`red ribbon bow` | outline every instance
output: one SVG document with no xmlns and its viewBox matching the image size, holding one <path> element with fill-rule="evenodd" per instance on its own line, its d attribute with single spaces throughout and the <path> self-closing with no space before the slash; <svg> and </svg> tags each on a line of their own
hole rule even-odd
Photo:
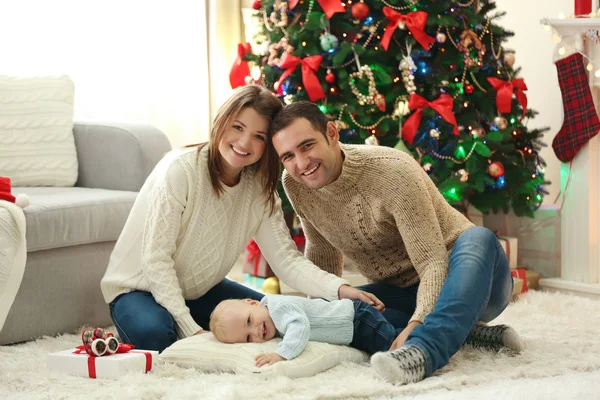
<svg viewBox="0 0 600 400">
<path fill-rule="evenodd" d="M 258 246 L 254 239 L 251 239 L 249 243 L 247 244 L 246 249 L 248 253 L 246 261 L 249 262 L 253 260 L 254 260 L 254 276 L 258 276 L 258 270 L 261 254 L 260 248 Z"/>
<path fill-rule="evenodd" d="M 116 352 L 117 353 L 124 353 L 131 352 L 144 354 L 146 360 L 145 371 L 147 374 L 152 368 L 152 353 L 136 350 L 131 350 L 135 347 L 134 345 L 124 344 L 120 343 Z M 88 376 L 93 379 L 97 378 L 96 367 L 96 362 L 97 356 L 92 356 L 87 354 L 84 345 L 82 345 L 75 347 L 79 350 L 74 351 L 73 354 L 80 354 L 85 353 L 88 357 L 87 361 L 88 367 Z M 110 355 L 105 355 L 104 357 L 110 357 Z"/>
<path fill-rule="evenodd" d="M 249 63 L 242 58 L 248 53 L 252 53 L 252 49 L 250 43 L 238 43 L 238 56 L 233 65 L 230 72 L 229 77 L 231 87 L 234 89 L 240 86 L 245 86 L 246 84 L 245 80 L 246 76 L 250 75 L 250 70 Z"/>
<path fill-rule="evenodd" d="M 414 138 L 420 124 L 422 117 L 422 109 L 428 107 L 433 109 L 446 121 L 454 125 L 453 133 L 455 136 L 459 136 L 458 126 L 453 111 L 453 98 L 447 94 L 442 94 L 435 100 L 431 102 L 428 101 L 424 98 L 414 93 L 410 97 L 408 108 L 412 110 L 416 109 L 417 111 L 412 114 L 403 125 L 402 130 L 402 136 L 409 144 L 413 144 Z"/>
<path fill-rule="evenodd" d="M 320 82 L 315 72 L 319 67 L 323 58 L 321 55 L 308 56 L 302 59 L 285 52 L 278 66 L 281 68 L 285 69 L 278 82 L 278 94 L 282 95 L 282 82 L 295 71 L 298 64 L 301 64 L 302 76 L 302 81 L 306 91 L 311 101 L 313 102 L 326 97 Z"/>
<path fill-rule="evenodd" d="M 500 79 L 492 77 L 487 77 L 488 81 L 494 88 L 497 92 L 496 98 L 497 108 L 500 113 L 511 113 L 513 89 L 516 88 L 516 98 L 523 108 L 521 120 L 524 118 L 527 108 L 527 104 L 528 102 L 526 94 L 523 92 L 528 89 L 523 79 L 515 79 L 511 81 L 504 81 Z"/>
<path fill-rule="evenodd" d="M 386 30 L 381 40 L 382 47 L 387 51 L 394 32 L 398 26 L 400 22 L 404 22 L 409 30 L 417 41 L 422 45 L 425 50 L 428 50 L 435 39 L 424 32 L 424 28 L 427 20 L 428 14 L 424 11 L 409 12 L 408 14 L 404 15 L 401 14 L 389 7 L 383 6 L 383 13 L 390 21 L 386 27 Z"/>
<path fill-rule="evenodd" d="M 328 19 L 332 17 L 336 12 L 346 12 L 345 8 L 340 0 L 318 0 L 318 2 L 325 13 Z M 289 0 L 288 3 L 290 10 L 294 9 L 298 2 L 298 0 Z"/>
</svg>

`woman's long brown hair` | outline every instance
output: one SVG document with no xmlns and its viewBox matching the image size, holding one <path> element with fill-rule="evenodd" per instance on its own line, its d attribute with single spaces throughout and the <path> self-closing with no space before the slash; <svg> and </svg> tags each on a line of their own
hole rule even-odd
<svg viewBox="0 0 600 400">
<path fill-rule="evenodd" d="M 274 117 L 282 108 L 282 102 L 266 88 L 256 85 L 247 85 L 236 90 L 219 109 L 213 122 L 208 143 L 190 145 L 185 147 L 198 146 L 198 155 L 203 147 L 208 144 L 208 164 L 212 187 L 217 196 L 224 192 L 223 184 L 220 178 L 224 175 L 218 148 L 225 132 L 242 110 L 246 108 L 252 108 L 260 115 L 264 116 L 270 124 Z M 245 168 L 253 168 L 257 176 L 261 178 L 262 193 L 270 204 L 270 212 L 274 211 L 275 201 L 277 190 L 277 184 L 280 174 L 280 162 L 272 144 L 272 135 L 269 131 L 264 153 L 258 162 Z"/>
</svg>

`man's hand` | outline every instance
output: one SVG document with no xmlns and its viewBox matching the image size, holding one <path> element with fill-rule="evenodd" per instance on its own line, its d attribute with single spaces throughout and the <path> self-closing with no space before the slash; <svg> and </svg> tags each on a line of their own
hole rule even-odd
<svg viewBox="0 0 600 400">
<path fill-rule="evenodd" d="M 416 326 L 421 325 L 421 321 L 411 321 L 405 329 L 400 333 L 391 346 L 389 350 L 390 351 L 394 350 L 403 346 L 406 340 L 410 334 L 414 329 Z"/>
<path fill-rule="evenodd" d="M 256 361 L 256 365 L 257 367 L 261 367 L 264 365 L 271 365 L 277 362 L 287 360 L 276 353 L 262 353 L 264 354 L 260 354 L 255 357 Z"/>
<path fill-rule="evenodd" d="M 374 307 L 381 312 L 385 312 L 385 306 L 376 296 L 371 293 L 366 292 L 355 288 L 348 285 L 341 285 L 338 291 L 338 295 L 339 299 L 344 299 L 359 300 L 364 302 Z"/>
<path fill-rule="evenodd" d="M 198 335 L 206 333 L 207 333 L 211 332 L 206 330 L 201 329 L 201 330 L 195 333 L 194 335 Z"/>
</svg>

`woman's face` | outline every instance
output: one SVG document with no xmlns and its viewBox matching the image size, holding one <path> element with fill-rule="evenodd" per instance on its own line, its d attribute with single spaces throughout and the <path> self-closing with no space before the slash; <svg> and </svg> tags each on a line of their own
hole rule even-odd
<svg viewBox="0 0 600 400">
<path fill-rule="evenodd" d="M 219 144 L 219 150 L 223 163 L 224 171 L 227 177 L 231 179 L 238 176 L 243 168 L 253 164 L 260 160 L 265 150 L 267 142 L 267 134 L 269 126 L 268 119 L 258 113 L 252 108 L 244 108 L 233 120 L 230 125 L 225 128 L 226 129 Z"/>
</svg>

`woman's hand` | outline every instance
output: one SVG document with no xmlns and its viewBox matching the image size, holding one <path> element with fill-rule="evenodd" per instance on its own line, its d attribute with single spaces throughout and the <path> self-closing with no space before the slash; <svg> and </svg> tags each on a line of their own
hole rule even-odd
<svg viewBox="0 0 600 400">
<path fill-rule="evenodd" d="M 275 353 L 262 353 L 264 354 L 260 354 L 255 357 L 256 361 L 256 365 L 257 367 L 261 367 L 264 365 L 271 365 L 277 362 L 281 361 L 285 361 L 286 359 Z"/>
<path fill-rule="evenodd" d="M 419 321 L 411 321 L 405 329 L 400 333 L 391 346 L 389 350 L 390 351 L 394 350 L 403 346 L 406 340 L 415 327 L 421 324 L 421 322 Z"/>
<path fill-rule="evenodd" d="M 338 296 L 340 300 L 345 298 L 353 300 L 359 300 L 364 302 L 374 307 L 381 312 L 385 312 L 385 306 L 376 296 L 371 293 L 366 292 L 355 288 L 348 285 L 341 285 L 338 291 Z"/>
</svg>

